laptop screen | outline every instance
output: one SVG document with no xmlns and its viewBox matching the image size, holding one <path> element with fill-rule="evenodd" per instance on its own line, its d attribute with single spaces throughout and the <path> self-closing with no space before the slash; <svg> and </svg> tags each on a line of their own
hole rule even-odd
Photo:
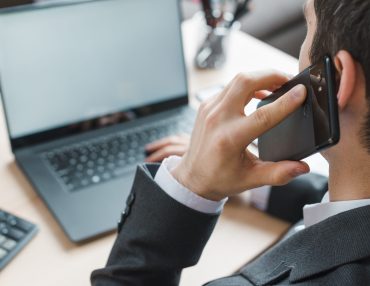
<svg viewBox="0 0 370 286">
<path fill-rule="evenodd" d="M 182 97 L 187 94 L 187 86 L 180 32 L 180 18 L 176 0 L 111 0 L 89 1 L 57 1 L 53 0 L 10 10 L 0 10 L 0 66 L 2 94 L 7 115 L 10 137 L 14 139 L 125 110 Z M 71 6 L 70 2 L 84 2 Z M 65 2 L 69 5 L 53 5 Z M 53 4 L 48 6 L 42 3 Z"/>
</svg>

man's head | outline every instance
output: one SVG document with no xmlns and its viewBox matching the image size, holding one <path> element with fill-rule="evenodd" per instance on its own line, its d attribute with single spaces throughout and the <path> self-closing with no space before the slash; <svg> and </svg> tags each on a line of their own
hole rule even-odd
<svg viewBox="0 0 370 286">
<path fill-rule="evenodd" d="M 325 153 L 325 157 L 332 157 L 340 154 L 351 146 L 355 147 L 357 142 L 370 156 L 370 51 L 369 47 L 370 39 L 370 0 L 308 0 L 305 7 L 305 12 L 308 30 L 306 39 L 302 46 L 300 58 L 300 69 L 302 70 L 312 64 L 319 62 L 327 53 L 333 57 L 339 76 L 339 85 L 338 100 L 340 111 L 340 118 L 342 138 L 339 145 Z"/>
</svg>

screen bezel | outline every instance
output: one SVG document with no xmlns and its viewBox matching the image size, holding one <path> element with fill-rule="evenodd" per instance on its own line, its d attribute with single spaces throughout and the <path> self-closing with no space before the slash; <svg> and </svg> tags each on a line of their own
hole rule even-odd
<svg viewBox="0 0 370 286">
<path fill-rule="evenodd" d="M 113 113 L 111 113 L 70 124 L 64 125 L 54 128 L 24 136 L 12 138 L 9 124 L 4 95 L 2 90 L 1 73 L 0 74 L 0 95 L 5 116 L 7 129 L 11 147 L 13 152 L 19 149 L 36 145 L 78 134 L 84 133 L 114 125 L 135 120 L 147 116 L 168 110 L 187 105 L 189 104 L 188 82 L 187 74 L 184 51 L 183 39 L 180 35 L 181 58 L 183 69 L 185 88 L 185 94 L 179 94 L 168 100 L 161 101 L 138 107 L 123 110 Z M 2 13 L 16 12 L 34 9 L 46 9 L 58 6 L 63 6 L 78 5 L 98 1 L 107 1 L 105 0 L 80 0 L 82 1 L 71 3 L 60 3 L 50 4 L 47 2 L 43 5 L 30 4 L 8 8 L 4 8 L 0 9 Z M 181 24 L 182 12 L 180 1 L 176 0 L 179 23 L 179 32 L 182 36 Z M 114 117 L 119 117 L 120 119 L 113 124 L 100 124 L 101 121 L 107 118 L 112 118 Z"/>
</svg>

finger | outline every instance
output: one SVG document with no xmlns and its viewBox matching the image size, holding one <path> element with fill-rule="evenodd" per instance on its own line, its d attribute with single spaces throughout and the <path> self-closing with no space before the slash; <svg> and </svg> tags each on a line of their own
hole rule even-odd
<svg viewBox="0 0 370 286">
<path fill-rule="evenodd" d="M 293 179 L 299 176 L 304 174 L 309 173 L 310 169 L 308 165 L 304 162 L 284 161 L 279 162 L 275 163 L 271 162 L 265 162 L 259 161 L 254 170 L 253 175 L 256 186 L 260 186 L 267 185 L 277 186 L 284 185 L 288 183 Z M 247 178 L 249 180 L 251 179 Z"/>
<path fill-rule="evenodd" d="M 148 157 L 147 157 L 145 161 L 148 162 L 160 162 L 164 160 L 166 158 L 173 155 L 182 156 L 183 156 L 187 149 L 186 147 L 180 145 L 176 146 L 171 145 L 173 146 L 168 146 L 161 149 L 153 153 Z"/>
<path fill-rule="evenodd" d="M 270 129 L 277 125 L 304 103 L 306 96 L 306 88 L 302 85 L 298 85 L 274 102 L 270 104 L 264 106 L 258 109 L 253 113 L 249 116 L 241 119 L 239 129 L 239 135 L 246 140 L 244 143 L 248 143 L 251 142 Z"/>
<path fill-rule="evenodd" d="M 253 97 L 256 91 L 265 90 L 272 90 L 276 86 L 280 86 L 287 82 L 288 80 L 287 76 L 281 73 L 273 72 L 262 72 L 251 74 L 239 74 L 233 81 L 233 83 L 230 88 L 227 92 L 224 99 L 225 102 L 236 107 L 243 108 Z"/>
<path fill-rule="evenodd" d="M 256 91 L 261 90 L 267 90 L 272 91 L 286 83 L 289 79 L 289 78 L 286 74 L 276 71 L 262 71 L 258 72 L 245 74 L 241 74 L 242 79 L 246 79 L 249 83 L 251 88 Z"/>
<path fill-rule="evenodd" d="M 254 98 L 262 100 L 264 99 L 272 93 L 266 90 L 261 90 L 263 91 L 259 91 L 255 92 Z"/>
<path fill-rule="evenodd" d="M 165 147 L 169 145 L 180 144 L 178 136 L 168 136 L 170 137 L 166 137 L 151 143 L 145 146 L 146 151 L 151 152 L 153 152 L 157 150 Z"/>
<path fill-rule="evenodd" d="M 234 84 L 234 80 L 231 80 L 218 95 L 214 97 L 214 101 L 215 103 L 219 103 L 225 96 L 229 91 L 233 85 Z"/>
<path fill-rule="evenodd" d="M 276 84 L 265 90 L 257 91 L 255 93 L 255 98 L 263 100 L 261 99 L 263 99 L 270 95 L 274 92 L 282 87 L 282 85 Z M 291 76 L 283 74 L 288 77 L 286 78 L 291 78 Z"/>
</svg>

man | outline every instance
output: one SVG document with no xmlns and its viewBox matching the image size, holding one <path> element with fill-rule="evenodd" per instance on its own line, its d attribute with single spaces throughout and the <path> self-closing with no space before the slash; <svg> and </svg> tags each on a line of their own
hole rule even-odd
<svg viewBox="0 0 370 286">
<path fill-rule="evenodd" d="M 159 167 L 150 165 L 139 167 L 125 214 L 122 219 L 121 230 L 107 264 L 106 268 L 93 272 L 91 280 L 94 285 L 178 285 L 182 269 L 196 264 L 217 220 L 226 197 L 263 185 L 281 185 L 309 171 L 309 167 L 301 162 L 262 162 L 244 148 L 257 137 L 274 126 L 300 105 L 306 99 L 304 86 L 297 86 L 279 100 L 248 117 L 244 116 L 243 108 L 253 96 L 263 97 L 261 90 L 271 90 L 288 80 L 285 76 L 274 73 L 262 73 L 250 75 L 238 75 L 219 96 L 201 106 L 192 136 L 190 146 L 183 158 L 170 158 Z M 339 78 L 338 104 L 340 109 L 341 139 L 339 144 L 323 153 L 330 165 L 329 188 L 329 202 L 311 206 L 305 214 L 305 228 L 282 241 L 234 275 L 211 282 L 206 285 L 370 285 L 370 91 L 365 88 L 370 85 L 370 55 L 368 46 L 370 41 L 370 0 L 308 0 L 305 10 L 308 27 L 307 37 L 301 49 L 300 64 L 301 70 L 328 54 L 333 57 Z"/>
</svg>

